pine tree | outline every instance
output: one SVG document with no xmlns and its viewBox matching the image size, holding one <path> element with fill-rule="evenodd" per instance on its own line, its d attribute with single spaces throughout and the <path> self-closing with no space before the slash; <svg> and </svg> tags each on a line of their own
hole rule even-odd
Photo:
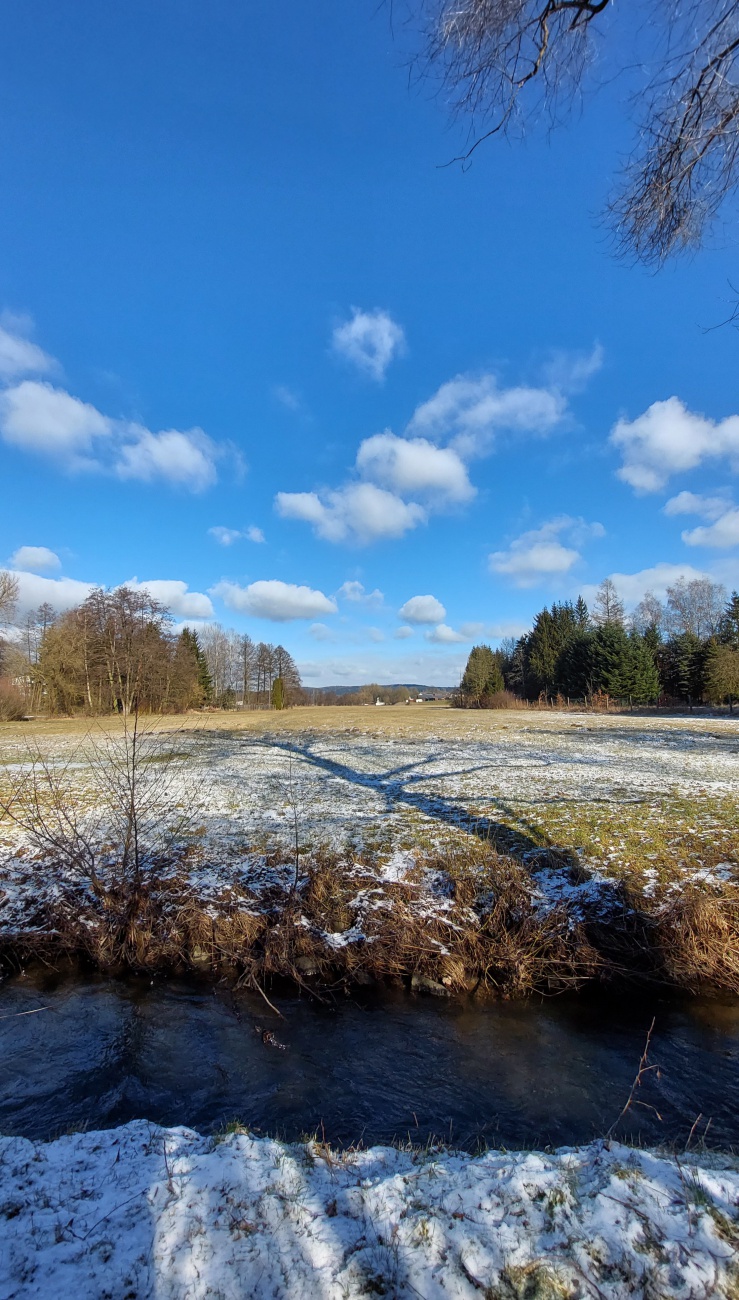
<svg viewBox="0 0 739 1300">
<path fill-rule="evenodd" d="M 590 622 L 590 616 L 587 604 L 582 596 L 583 595 L 579 595 L 574 607 L 575 619 L 578 629 L 585 632 L 589 628 Z"/>
</svg>

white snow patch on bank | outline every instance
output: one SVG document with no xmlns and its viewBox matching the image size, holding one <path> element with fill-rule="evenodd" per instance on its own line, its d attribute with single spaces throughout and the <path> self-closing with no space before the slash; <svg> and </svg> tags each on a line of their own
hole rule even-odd
<svg viewBox="0 0 739 1300">
<path fill-rule="evenodd" d="M 70 1295 L 75 1300 L 234 1300 L 294 1297 L 304 1300 L 353 1300 L 376 1294 L 432 1300 L 479 1300 L 480 1295 L 600 1297 L 616 1300 L 649 1295 L 651 1300 L 703 1300 L 735 1294 L 739 1164 L 729 1156 L 675 1159 L 602 1142 L 550 1154 L 493 1152 L 477 1157 L 445 1152 L 414 1154 L 387 1148 L 341 1154 L 313 1144 L 291 1146 L 243 1134 L 217 1141 L 183 1128 L 163 1129 L 141 1120 L 115 1130 L 67 1136 L 49 1144 L 0 1138 L 0 1294 L 4 1300 L 43 1300 Z"/>
</svg>

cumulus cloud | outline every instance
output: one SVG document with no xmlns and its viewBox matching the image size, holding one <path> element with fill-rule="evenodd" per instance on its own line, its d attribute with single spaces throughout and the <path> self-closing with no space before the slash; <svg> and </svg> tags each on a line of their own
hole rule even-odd
<svg viewBox="0 0 739 1300">
<path fill-rule="evenodd" d="M 154 579 L 140 581 L 134 577 L 122 584 L 137 591 L 146 591 L 176 616 L 182 619 L 206 619 L 213 616 L 213 606 L 208 596 L 202 593 L 189 591 L 186 583 L 180 580 Z"/>
<path fill-rule="evenodd" d="M 603 536 L 605 531 L 599 523 L 586 524 L 585 520 L 562 516 L 546 522 L 539 528 L 527 531 L 514 540 L 507 550 L 494 552 L 489 557 L 489 567 L 492 573 L 499 574 L 510 578 L 514 585 L 522 588 L 535 586 L 548 579 L 561 577 L 567 574 L 582 557 L 577 547 L 590 538 Z M 560 538 L 564 537 L 571 545 L 564 545 Z"/>
<path fill-rule="evenodd" d="M 333 641 L 336 639 L 333 630 L 325 624 L 320 622 L 312 623 L 308 630 L 309 635 L 318 641 L 322 642 Z"/>
<path fill-rule="evenodd" d="M 351 541 L 361 545 L 378 540 L 399 537 L 427 520 L 427 513 L 421 505 L 413 502 L 405 502 L 399 497 L 371 483 L 358 483 L 321 494 L 278 492 L 276 499 L 276 509 L 282 517 L 302 520 L 311 524 L 319 537 L 332 542 Z"/>
<path fill-rule="evenodd" d="M 77 468 L 91 464 L 90 453 L 96 441 L 110 437 L 114 425 L 93 406 L 46 382 L 25 380 L 0 394 L 0 434 L 6 443 L 27 452 L 46 455 L 51 458 L 65 462 L 68 468 Z"/>
<path fill-rule="evenodd" d="M 21 546 L 10 558 L 11 567 L 26 571 L 53 571 L 61 568 L 61 560 L 55 552 L 44 546 Z"/>
<path fill-rule="evenodd" d="M 362 583 L 355 580 L 348 580 L 339 588 L 338 595 L 348 602 L 361 604 L 373 608 L 378 608 L 383 605 L 384 598 L 383 594 L 378 588 L 368 593 Z"/>
<path fill-rule="evenodd" d="M 399 609 L 398 613 L 400 618 L 411 624 L 424 624 L 441 623 L 446 615 L 446 610 L 439 600 L 432 595 L 418 595 L 411 598 Z"/>
<path fill-rule="evenodd" d="M 318 536 L 335 543 L 347 541 L 366 543 L 382 538 L 397 537 L 427 521 L 431 514 L 465 505 L 477 494 L 469 478 L 467 460 L 488 453 L 496 432 L 505 430 L 544 435 L 563 422 L 568 414 L 567 400 L 561 387 L 501 387 L 494 375 L 488 374 L 475 378 L 462 375 L 441 386 L 435 395 L 416 409 L 402 437 L 389 429 L 366 438 L 359 444 L 353 474 L 364 482 L 351 481 L 339 488 L 307 492 L 279 492 L 276 498 L 276 509 L 285 517 L 301 519 L 311 524 Z M 571 383 L 580 382 L 596 367 L 597 356 L 571 362 Z"/>
<path fill-rule="evenodd" d="M 362 476 L 400 495 L 427 495 L 452 502 L 465 502 L 476 494 L 469 480 L 466 467 L 457 452 L 450 448 L 441 448 L 424 438 L 405 439 L 387 431 L 365 439 L 360 445 L 356 460 L 356 467 Z"/>
<path fill-rule="evenodd" d="M 707 520 L 713 520 L 718 518 L 730 508 L 733 504 L 727 495 L 711 497 L 687 491 L 682 491 L 674 497 L 668 500 L 663 508 L 663 513 L 668 516 L 675 516 L 685 514 L 692 514 L 697 515 Z"/>
<path fill-rule="evenodd" d="M 609 575 L 615 586 L 619 595 L 626 605 L 631 608 L 641 600 L 647 592 L 651 592 L 660 599 L 664 599 L 668 587 L 674 585 L 679 579 L 684 578 L 686 582 L 711 576 L 705 572 L 686 564 L 676 564 L 662 562 L 631 574 L 616 572 Z M 593 584 L 586 584 L 582 589 L 582 594 L 587 602 L 593 602 L 599 588 Z"/>
<path fill-rule="evenodd" d="M 28 323 L 21 318 L 4 313 L 0 321 L 0 377 L 5 380 L 12 380 L 26 374 L 42 374 L 54 368 L 54 360 L 25 336 Z"/>
<path fill-rule="evenodd" d="M 229 528 L 225 526 L 213 526 L 208 529 L 209 535 L 213 536 L 220 544 L 227 547 L 231 545 L 242 537 L 242 533 L 240 530 Z"/>
<path fill-rule="evenodd" d="M 687 545 L 710 547 L 724 549 L 739 545 L 739 508 L 732 507 L 713 523 L 708 526 L 700 526 L 682 533 L 683 540 Z"/>
<path fill-rule="evenodd" d="M 451 627 L 441 622 L 434 628 L 425 632 L 424 636 L 427 641 L 440 644 L 449 644 L 466 642 L 469 638 L 460 631 L 456 631 Z"/>
<path fill-rule="evenodd" d="M 639 492 L 654 492 L 662 489 L 672 475 L 694 469 L 707 459 L 728 458 L 735 466 L 739 460 L 739 416 L 733 415 L 721 421 L 714 421 L 702 415 L 691 412 L 676 396 L 654 403 L 634 421 L 619 420 L 611 432 L 610 441 L 623 455 L 623 463 L 616 475 Z"/>
<path fill-rule="evenodd" d="M 216 481 L 216 461 L 222 450 L 200 429 L 152 431 L 132 421 L 110 418 L 92 405 L 44 379 L 20 377 L 29 374 L 41 374 L 54 368 L 54 360 L 23 335 L 22 322 L 6 315 L 0 319 L 0 379 L 7 385 L 0 393 L 0 438 L 8 445 L 28 453 L 43 456 L 69 472 L 96 471 L 145 482 L 160 481 L 199 492 Z"/>
<path fill-rule="evenodd" d="M 461 375 L 443 384 L 433 396 L 417 408 L 408 426 L 409 432 L 435 438 L 451 438 L 451 445 L 462 457 L 469 458 L 487 453 L 497 432 L 510 431 L 546 434 L 562 422 L 568 410 L 567 400 L 558 388 L 520 386 L 502 389 L 494 375 L 486 374 L 477 378 Z"/>
<path fill-rule="evenodd" d="M 230 610 L 277 622 L 282 622 L 301 619 L 314 619 L 320 616 L 337 612 L 336 603 L 320 591 L 303 585 L 295 585 L 274 579 L 257 581 L 245 587 L 226 580 L 220 582 L 210 589 L 210 594 L 219 597 Z"/>
<path fill-rule="evenodd" d="M 246 539 L 258 544 L 265 543 L 265 536 L 261 529 L 253 525 L 241 530 L 218 525 L 208 529 L 208 533 L 212 536 L 222 545 L 227 547 L 242 539 Z"/>
<path fill-rule="evenodd" d="M 132 426 L 133 440 L 121 445 L 114 470 L 120 478 L 148 482 L 163 480 L 174 486 L 184 487 L 198 493 L 211 485 L 218 479 L 215 464 L 216 446 L 199 428 L 184 432 L 169 430 L 154 434 L 143 428 Z"/>
<path fill-rule="evenodd" d="M 710 496 L 684 491 L 668 501 L 664 508 L 664 513 L 671 516 L 685 514 L 694 514 L 707 521 L 709 526 L 699 526 L 682 532 L 682 539 L 688 545 L 726 549 L 739 545 L 739 510 L 727 494 Z"/>
<path fill-rule="evenodd" d="M 394 635 L 395 639 L 405 640 L 414 636 L 415 632 L 414 628 L 406 625 L 402 625 L 395 630 Z"/>
<path fill-rule="evenodd" d="M 18 612 L 21 616 L 47 602 L 56 612 L 61 613 L 73 608 L 82 603 L 93 588 L 94 584 L 63 577 L 57 578 L 50 578 L 19 569 L 9 570 L 17 578 L 19 587 Z"/>
<path fill-rule="evenodd" d="M 392 359 L 405 351 L 405 337 L 403 329 L 386 311 L 378 310 L 368 312 L 352 307 L 352 318 L 333 329 L 332 344 L 334 351 L 376 381 L 381 383 Z"/>
</svg>

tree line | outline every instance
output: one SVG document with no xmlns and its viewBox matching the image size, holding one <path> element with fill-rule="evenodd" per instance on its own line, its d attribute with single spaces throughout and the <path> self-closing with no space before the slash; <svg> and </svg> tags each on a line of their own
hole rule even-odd
<svg viewBox="0 0 739 1300">
<path fill-rule="evenodd" d="M 198 707 L 287 707 L 304 701 L 300 674 L 290 653 L 282 646 L 253 641 L 248 635 L 225 630 L 217 624 L 176 632 L 171 612 L 146 591 L 122 586 L 112 590 L 94 589 L 80 605 L 58 616 L 47 603 L 14 622 L 17 588 L 11 576 L 0 572 L 0 627 L 5 626 L 5 635 L 0 637 L 0 716 L 22 716 L 29 712 L 109 714 L 133 712 L 179 712 Z"/>
<path fill-rule="evenodd" d="M 496 651 L 483 644 L 472 649 L 460 686 L 460 703 L 465 707 L 500 707 L 510 699 L 504 693 L 531 701 L 561 703 L 572 699 L 589 703 L 671 704 L 728 703 L 731 710 L 739 694 L 739 594 L 734 591 L 729 599 L 723 586 L 708 579 L 680 580 L 667 589 L 664 603 L 648 591 L 627 620 L 624 606 L 611 579 L 600 584 L 591 609 L 581 595 L 576 601 L 556 602 L 536 615 L 531 631 L 517 639 L 507 639 Z"/>
</svg>

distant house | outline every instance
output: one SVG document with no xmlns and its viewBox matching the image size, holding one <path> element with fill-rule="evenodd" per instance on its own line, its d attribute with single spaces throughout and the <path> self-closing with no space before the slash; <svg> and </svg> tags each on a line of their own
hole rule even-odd
<svg viewBox="0 0 739 1300">
<path fill-rule="evenodd" d="M 378 698 L 376 700 L 376 706 L 384 706 L 385 703 L 386 702 Z"/>
</svg>

